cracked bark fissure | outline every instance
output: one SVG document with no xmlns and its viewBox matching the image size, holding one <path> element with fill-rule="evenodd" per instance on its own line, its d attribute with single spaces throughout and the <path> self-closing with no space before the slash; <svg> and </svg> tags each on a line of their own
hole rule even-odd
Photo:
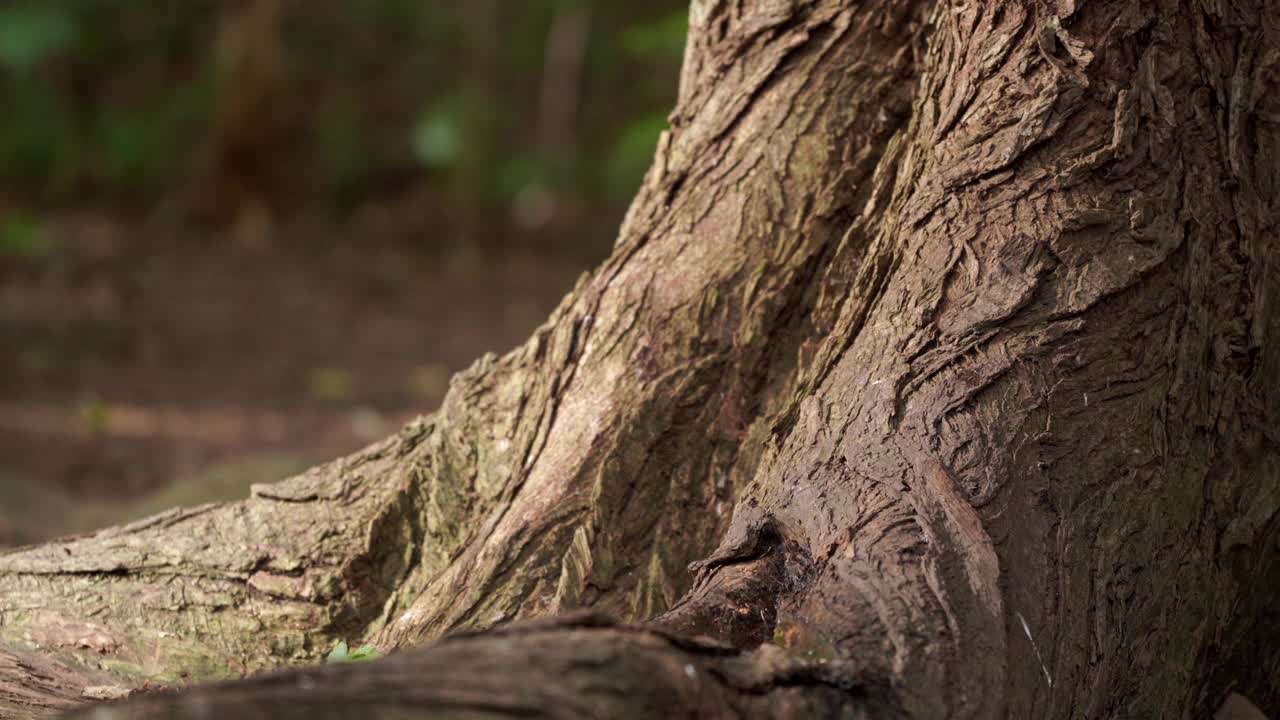
<svg viewBox="0 0 1280 720">
<path fill-rule="evenodd" d="M 678 105 L 610 259 L 581 282 L 525 346 L 460 373 L 441 408 L 382 443 L 231 504 L 175 512 L 123 527 L 0 557 L 0 716 L 34 716 L 81 702 L 84 687 L 187 682 L 317 661 L 339 638 L 398 650 L 469 631 L 365 666 L 314 668 L 98 708 L 104 718 L 505 716 L 1205 717 L 1233 690 L 1274 714 L 1280 709 L 1280 319 L 1276 196 L 1280 165 L 1280 9 L 1274 1 L 854 2 L 850 0 L 696 0 Z"/>
</svg>

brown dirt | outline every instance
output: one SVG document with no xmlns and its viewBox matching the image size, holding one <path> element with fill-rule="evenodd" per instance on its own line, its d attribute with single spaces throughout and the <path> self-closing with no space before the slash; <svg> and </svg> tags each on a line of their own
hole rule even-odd
<svg viewBox="0 0 1280 720">
<path fill-rule="evenodd" d="M 545 259 L 527 252 L 495 258 L 435 255 L 410 247 L 334 238 L 296 228 L 266 247 L 247 247 L 214 234 L 143 225 L 143 229 L 94 217 L 63 218 L 48 229 L 54 251 L 38 262 L 0 265 L 0 544 L 34 541 L 119 520 L 166 505 L 242 496 L 250 483 L 271 480 L 357 448 L 438 403 L 451 374 L 486 351 L 503 351 L 526 337 L 554 306 L 584 264 Z"/>
</svg>

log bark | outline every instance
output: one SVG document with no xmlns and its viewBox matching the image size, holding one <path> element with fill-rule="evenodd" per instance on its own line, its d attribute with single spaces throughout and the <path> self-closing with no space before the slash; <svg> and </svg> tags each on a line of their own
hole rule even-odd
<svg viewBox="0 0 1280 720">
<path fill-rule="evenodd" d="M 525 346 L 460 373 L 441 408 L 378 445 L 228 505 L 176 511 L 126 527 L 0 556 L 0 641 L 19 652 L 61 652 L 68 676 L 51 685 L 30 669 L 0 677 L 0 711 L 37 717 L 110 671 L 120 687 L 205 680 L 316 662 L 339 638 L 392 650 L 439 642 L 365 666 L 303 669 L 107 707 L 101 717 L 385 717 L 546 715 L 556 717 L 1207 717 L 1234 691 L 1273 715 L 1280 711 L 1280 268 L 1276 202 L 1280 160 L 1280 6 L 1260 0 L 969 2 L 694 0 L 679 103 L 609 261 L 585 277 Z"/>
</svg>

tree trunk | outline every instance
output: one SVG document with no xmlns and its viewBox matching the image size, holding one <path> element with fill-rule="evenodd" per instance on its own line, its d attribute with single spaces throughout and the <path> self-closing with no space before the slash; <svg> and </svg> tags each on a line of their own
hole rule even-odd
<svg viewBox="0 0 1280 720">
<path fill-rule="evenodd" d="M 321 667 L 134 700 L 95 717 L 481 717 L 529 714 L 559 717 L 1208 717 L 1232 691 L 1275 715 L 1280 708 L 1280 329 L 1276 199 L 1280 172 L 1280 7 L 1260 0 L 912 3 L 841 0 L 694 0 L 679 102 L 611 258 L 581 282 L 524 347 L 458 374 L 441 409 L 378 445 L 227 505 L 176 511 L 118 529 L 0 556 L 0 668 L 0 712 L 29 717 L 113 685 L 177 684 L 317 661 L 339 638 L 395 650 L 470 631 L 369 665 Z"/>
</svg>

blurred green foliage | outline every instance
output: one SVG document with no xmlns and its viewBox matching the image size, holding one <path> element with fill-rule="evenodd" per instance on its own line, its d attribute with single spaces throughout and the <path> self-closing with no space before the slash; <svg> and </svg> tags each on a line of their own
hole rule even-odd
<svg viewBox="0 0 1280 720">
<path fill-rule="evenodd" d="M 409 188 L 437 189 L 444 216 L 505 218 L 516 199 L 533 188 L 573 200 L 563 207 L 618 206 L 635 192 L 674 98 L 686 27 L 686 0 L 634 3 L 622 0 L 467 0 L 335 0 L 315 3 L 296 0 L 186 0 L 174 4 L 117 0 L 5 0 L 0 7 L 0 209 L 23 209 L 27 218 L 85 203 L 144 210 L 189 201 L 191 192 L 209 192 L 207 175 L 242 172 L 249 191 L 261 193 L 281 213 L 373 203 Z M 587 31 L 573 77 L 571 148 L 546 144 L 542 110 L 556 39 L 555 24 L 568 13 L 585 14 Z M 280 2 L 271 33 L 237 29 L 236 7 Z M 0 227 L 0 253 L 28 254 L 33 235 L 16 219 Z M 229 65 L 225 54 L 237 31 L 246 33 L 246 62 Z"/>
<path fill-rule="evenodd" d="M 190 40 L 182 12 L 118 0 L 13 0 L 0 7 L 0 92 L 5 110 L 0 116 L 0 178 L 7 190 L 1 201 L 41 205 L 68 202 L 87 186 L 96 186 L 109 197 L 123 198 L 140 191 L 152 191 L 172 179 L 210 107 L 210 88 L 199 67 L 186 68 L 180 75 L 167 67 L 167 54 Z"/>
<path fill-rule="evenodd" d="M 413 137 L 413 148 L 417 159 L 424 165 L 430 168 L 448 168 L 457 162 L 463 154 L 465 113 L 463 103 L 457 98 L 442 98 L 432 103 L 423 113 L 417 122 Z"/>
<path fill-rule="evenodd" d="M 38 222 L 32 218 L 20 213 L 14 213 L 0 221 L 0 258 L 14 258 L 27 260 L 40 259 L 52 249 L 52 244 Z"/>
<path fill-rule="evenodd" d="M 679 60 L 682 55 L 688 28 L 688 18 L 687 13 L 683 8 L 651 21 L 636 24 L 627 28 L 621 35 L 621 41 L 627 52 L 640 59 L 663 57 L 668 60 Z"/>
<path fill-rule="evenodd" d="M 645 115 L 630 122 L 625 126 L 614 148 L 610 166 L 609 185 L 619 195 L 634 192 L 636 179 L 641 177 L 648 167 L 659 135 L 668 125 L 666 113 L 655 113 Z"/>
<path fill-rule="evenodd" d="M 74 46 L 76 37 L 75 15 L 60 9 L 30 5 L 15 5 L 0 8 L 0 64 L 8 71 L 20 74 L 28 72 L 46 58 L 68 50 Z"/>
</svg>

